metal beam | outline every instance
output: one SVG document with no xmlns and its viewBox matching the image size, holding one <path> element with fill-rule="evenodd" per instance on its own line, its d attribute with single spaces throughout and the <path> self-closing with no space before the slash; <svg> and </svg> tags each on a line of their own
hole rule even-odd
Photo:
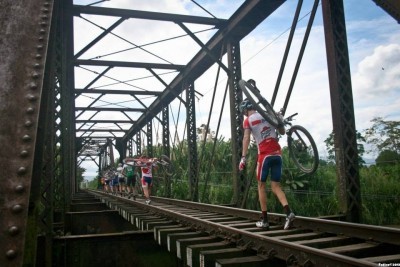
<svg viewBox="0 0 400 267">
<path fill-rule="evenodd" d="M 194 81 L 212 66 L 216 62 L 206 53 L 212 53 L 213 58 L 219 58 L 221 50 L 221 46 L 223 46 L 227 39 L 239 41 L 247 35 L 259 24 L 279 7 L 286 0 L 274 0 L 268 1 L 248 0 L 233 14 L 224 27 L 217 32 L 206 44 L 207 52 L 203 50 L 197 53 L 194 57 L 169 85 L 168 89 L 164 90 L 162 95 L 157 98 L 149 107 L 152 116 L 161 112 L 163 107 L 171 103 L 175 98 L 175 96 L 180 94 L 184 89 L 182 85 L 185 79 Z M 124 143 L 144 127 L 149 119 L 149 114 L 143 114 L 123 138 Z"/>
<path fill-rule="evenodd" d="M 76 120 L 76 123 L 97 123 L 95 124 L 100 123 L 135 123 L 135 121 L 131 120 L 133 121 L 127 120 Z"/>
<path fill-rule="evenodd" d="M 398 0 L 373 0 L 375 3 L 383 9 L 399 23 L 400 23 L 400 1 Z"/>
<path fill-rule="evenodd" d="M 128 130 L 118 129 L 81 129 L 76 131 L 77 133 L 80 132 L 125 132 Z"/>
<path fill-rule="evenodd" d="M 1 57 L 0 78 L 1 82 L 0 93 L 0 147 L 0 164 L 1 176 L 5 182 L 0 188 L 0 252 L 0 266 L 23 266 L 25 256 L 26 265 L 35 265 L 36 242 L 36 236 L 28 236 L 27 227 L 34 221 L 28 221 L 28 217 L 31 212 L 38 212 L 37 207 L 38 201 L 32 197 L 32 202 L 30 202 L 31 187 L 35 168 L 41 167 L 35 165 L 35 144 L 41 144 L 42 140 L 38 140 L 39 122 L 38 118 L 41 107 L 41 100 L 44 76 L 44 67 L 47 59 L 46 54 L 51 22 L 51 17 L 53 6 L 51 1 L 32 0 L 27 2 L 6 0 L 1 2 L 0 14 L 1 30 L 0 53 Z M 32 249 L 31 254 L 24 253 L 25 243 L 32 245 L 26 249 Z"/>
<path fill-rule="evenodd" d="M 108 89 L 88 89 L 76 88 L 75 91 L 76 92 L 80 94 L 116 94 L 135 95 L 151 95 L 158 96 L 162 94 L 162 91 L 153 91 L 133 90 L 128 90 Z M 80 91 L 84 91 L 85 92 L 80 92 Z"/>
<path fill-rule="evenodd" d="M 223 19 L 194 16 L 173 14 L 154 12 L 133 10 L 113 8 L 96 7 L 88 6 L 74 5 L 74 15 L 79 16 L 82 14 L 100 15 L 109 16 L 114 16 L 119 17 L 152 20 L 165 21 L 198 24 L 209 25 L 213 25 L 218 28 L 227 21 Z"/>
<path fill-rule="evenodd" d="M 104 66 L 119 67 L 140 68 L 166 69 L 180 70 L 184 68 L 186 66 L 182 65 L 170 64 L 154 63 L 132 62 L 118 61 L 96 60 L 88 60 L 78 59 L 76 60 L 75 61 L 75 66 L 83 65 L 94 66 Z"/>
<path fill-rule="evenodd" d="M 140 108 L 112 108 L 88 107 L 77 107 L 76 106 L 75 111 L 83 110 L 88 111 L 117 111 L 134 112 L 144 112 L 148 109 Z"/>
<path fill-rule="evenodd" d="M 361 213 L 362 209 L 358 157 L 354 111 L 350 67 L 347 43 L 347 38 L 343 4 L 343 0 L 322 0 L 322 10 L 324 25 L 329 79 L 334 139 L 336 162 L 337 166 L 336 168 L 338 180 L 338 191 L 341 211 L 345 214 L 348 221 L 355 222 L 359 222 L 361 218 Z"/>
</svg>

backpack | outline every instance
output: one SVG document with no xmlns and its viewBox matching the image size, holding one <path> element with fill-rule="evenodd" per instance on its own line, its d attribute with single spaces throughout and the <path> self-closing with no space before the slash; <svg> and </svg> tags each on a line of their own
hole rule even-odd
<svg viewBox="0 0 400 267">
<path fill-rule="evenodd" d="M 129 178 L 133 178 L 134 174 L 134 170 L 132 166 L 127 166 L 126 169 L 126 176 Z"/>
</svg>

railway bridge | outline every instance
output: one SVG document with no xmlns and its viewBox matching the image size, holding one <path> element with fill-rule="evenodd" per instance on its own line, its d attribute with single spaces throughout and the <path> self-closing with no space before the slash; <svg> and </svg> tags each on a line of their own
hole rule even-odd
<svg viewBox="0 0 400 267">
<path fill-rule="evenodd" d="M 272 230 L 268 232 L 258 232 L 253 226 L 257 213 L 245 208 L 250 184 L 244 174 L 237 170 L 242 146 L 242 116 L 237 107 L 244 98 L 238 82 L 246 78 L 242 55 L 249 51 L 241 49 L 248 38 L 290 3 L 284 0 L 247 0 L 230 2 L 225 11 L 231 14 L 225 18 L 214 16 L 215 11 L 198 1 L 177 2 L 176 6 L 165 5 L 157 10 L 141 1 L 33 0 L 29 1 L 3 0 L 0 4 L 0 81 L 0 171 L 3 184 L 0 188 L 0 266 L 7 266 L 146 266 L 157 257 L 159 266 L 294 266 L 376 266 L 380 263 L 400 262 L 399 233 L 396 229 L 358 224 L 361 214 L 361 202 L 356 134 L 344 5 L 342 0 L 297 1 L 290 16 L 291 24 L 277 70 L 271 104 L 277 106 L 278 94 L 285 83 L 289 86 L 282 103 L 284 113 L 289 110 L 289 103 L 316 16 L 320 15 L 323 22 L 327 67 L 339 189 L 338 198 L 343 216 L 328 219 L 299 217 L 293 229 L 284 233 L 280 228 L 283 216 L 271 213 Z M 145 153 L 150 156 L 164 154 L 174 159 L 184 145 L 188 158 L 177 167 L 183 170 L 188 189 L 183 201 L 172 195 L 168 175 L 163 181 L 163 191 L 147 206 L 140 197 L 135 200 L 94 190 L 81 191 L 78 178 L 86 161 L 92 162 L 100 173 L 125 157 Z M 203 151 L 207 138 L 216 142 L 223 131 L 230 136 L 229 158 L 232 201 L 223 206 L 203 204 L 198 184 L 208 182 L 199 176 L 199 169 L 208 159 Z M 400 6 L 397 0 L 373 0 L 377 7 L 399 22 Z M 285 79 L 298 23 L 307 19 L 289 77 Z M 209 110 L 206 122 L 199 127 L 199 118 Z M 197 105 L 199 97 L 206 99 L 207 107 Z M 198 130 L 204 134 L 198 139 Z"/>
</svg>

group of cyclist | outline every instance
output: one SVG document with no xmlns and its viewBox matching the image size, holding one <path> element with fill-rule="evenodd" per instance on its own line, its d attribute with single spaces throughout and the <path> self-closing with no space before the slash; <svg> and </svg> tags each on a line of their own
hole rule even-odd
<svg viewBox="0 0 400 267">
<path fill-rule="evenodd" d="M 270 176 L 270 184 L 272 191 L 278 199 L 282 206 L 286 214 L 286 221 L 284 225 L 284 229 L 290 229 L 295 218 L 295 215 L 290 208 L 285 194 L 281 187 L 282 163 L 282 152 L 278 140 L 278 134 L 285 135 L 285 128 L 280 115 L 274 113 L 278 118 L 275 125 L 267 120 L 264 116 L 257 112 L 256 102 L 245 99 L 240 103 L 239 108 L 240 112 L 244 115 L 243 127 L 244 131 L 243 136 L 242 156 L 239 165 L 239 170 L 243 171 L 246 165 L 246 158 L 250 141 L 252 135 L 257 144 L 258 151 L 257 162 L 257 172 L 256 176 L 258 183 L 258 191 L 259 201 L 261 208 L 261 220 L 256 223 L 257 227 L 269 229 L 267 210 L 266 181 Z M 136 180 L 133 168 L 140 167 L 142 175 L 141 180 L 144 195 L 146 199 L 146 203 L 150 204 L 150 196 L 152 184 L 152 168 L 156 167 L 157 159 L 151 159 L 143 157 L 138 159 L 130 158 L 124 160 L 124 166 L 120 163 L 116 171 L 106 170 L 103 175 L 105 178 L 105 190 L 112 192 L 127 192 L 129 195 L 136 194 L 134 187 Z M 248 87 L 256 88 L 254 80 L 249 80 L 248 82 L 240 81 L 239 84 L 243 91 Z M 127 183 L 125 186 L 125 177 L 127 177 Z"/>
<path fill-rule="evenodd" d="M 153 179 L 152 172 L 153 168 L 157 167 L 157 158 L 149 158 L 145 156 L 138 157 L 131 157 L 123 159 L 123 163 L 119 163 L 117 168 L 105 168 L 102 173 L 101 183 L 104 191 L 114 194 L 126 195 L 129 199 L 132 198 L 135 200 L 138 193 L 135 187 L 138 178 L 141 177 L 140 181 L 146 204 L 150 204 L 151 202 L 150 198 L 152 185 L 153 185 Z M 140 172 L 136 169 L 140 168 Z"/>
</svg>

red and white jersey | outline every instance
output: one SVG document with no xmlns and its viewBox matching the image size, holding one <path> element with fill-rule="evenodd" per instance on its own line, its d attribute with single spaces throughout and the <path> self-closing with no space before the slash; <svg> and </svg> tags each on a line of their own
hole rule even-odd
<svg viewBox="0 0 400 267">
<path fill-rule="evenodd" d="M 152 177 L 152 170 L 154 166 L 155 168 L 155 164 L 153 162 L 149 162 L 145 164 L 147 165 L 143 167 L 141 167 L 141 170 L 142 176 L 151 177 Z"/>
<path fill-rule="evenodd" d="M 277 155 L 281 155 L 281 148 L 278 142 L 276 128 L 267 121 L 257 112 L 256 112 L 245 118 L 243 124 L 243 129 L 250 129 L 258 147 L 258 154 Z"/>
</svg>

